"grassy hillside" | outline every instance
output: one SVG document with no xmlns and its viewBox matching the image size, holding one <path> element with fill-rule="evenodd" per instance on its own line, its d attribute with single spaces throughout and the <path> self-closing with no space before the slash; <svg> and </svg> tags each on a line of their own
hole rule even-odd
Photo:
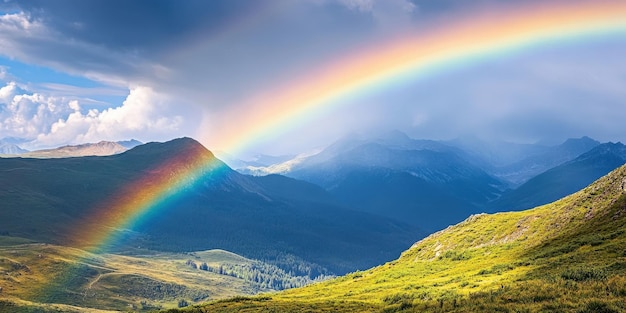
<svg viewBox="0 0 626 313">
<path fill-rule="evenodd" d="M 258 298 L 236 298 L 190 309 L 185 312 L 252 312 L 269 311 L 292 312 L 326 312 L 331 311 L 376 312 L 626 312 L 626 181 L 626 167 L 623 166 L 579 192 L 551 204 L 520 212 L 474 215 L 463 222 L 432 235 L 414 245 L 397 260 L 366 271 L 352 273 L 337 279 Z"/>
<path fill-rule="evenodd" d="M 54 245 L 34 243 L 19 238 L 0 236 L 0 312 L 100 312 L 96 309 L 146 311 L 178 306 L 181 300 L 189 304 L 205 301 L 299 286 L 310 283 L 308 277 L 296 277 L 272 265 L 249 259 L 221 250 L 212 250 L 180 254 L 168 253 L 157 253 L 145 250 L 135 250 L 135 255 L 93 254 L 77 249 Z"/>
</svg>

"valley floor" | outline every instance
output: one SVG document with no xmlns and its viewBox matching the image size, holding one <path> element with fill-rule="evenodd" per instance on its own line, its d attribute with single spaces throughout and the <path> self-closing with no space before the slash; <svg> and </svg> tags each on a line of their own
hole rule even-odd
<svg viewBox="0 0 626 313">
<path fill-rule="evenodd" d="M 214 250 L 185 253 L 167 253 L 144 250 L 135 250 L 130 254 L 94 254 L 75 248 L 30 242 L 29 240 L 12 237 L 0 236 L 0 312 L 92 312 L 149 311 L 237 296 L 255 294 L 285 288 L 305 285 L 312 280 L 307 277 L 293 276 L 273 265 L 250 259 L 222 250 Z"/>
</svg>

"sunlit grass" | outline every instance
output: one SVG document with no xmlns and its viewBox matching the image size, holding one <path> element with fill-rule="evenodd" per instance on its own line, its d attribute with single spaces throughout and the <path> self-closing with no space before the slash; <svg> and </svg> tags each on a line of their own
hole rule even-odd
<svg viewBox="0 0 626 313">
<path fill-rule="evenodd" d="M 195 269 L 185 264 L 188 259 L 211 264 L 245 264 L 253 261 L 224 251 L 216 250 L 187 254 L 164 253 L 132 256 L 109 254 L 93 254 L 74 248 L 44 244 L 24 244 L 24 240 L 3 238 L 0 248 L 0 294 L 5 301 L 2 305 L 7 306 L 9 302 L 32 308 L 55 308 L 49 303 L 57 303 L 66 310 L 71 311 L 69 304 L 86 308 L 105 308 L 129 310 L 152 309 L 177 307 L 179 299 L 185 299 L 191 303 L 231 297 L 244 294 L 254 294 L 261 290 L 255 285 L 238 278 Z M 7 312 L 18 310 L 11 306 Z"/>
</svg>

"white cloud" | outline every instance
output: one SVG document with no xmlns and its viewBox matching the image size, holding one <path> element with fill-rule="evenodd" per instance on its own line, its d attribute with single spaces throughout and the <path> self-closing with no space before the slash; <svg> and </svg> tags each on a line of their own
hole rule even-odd
<svg viewBox="0 0 626 313">
<path fill-rule="evenodd" d="M 30 21 L 27 15 L 23 12 L 17 13 L 0 15 L 0 25 L 3 31 L 18 31 L 24 34 L 32 34 L 37 32 L 41 30 L 41 24 L 34 22 Z"/>
<path fill-rule="evenodd" d="M 75 99 L 68 99 L 61 97 L 48 96 L 37 93 L 29 94 L 20 89 L 13 81 L 0 89 L 0 130 L 3 136 L 18 137 L 32 139 L 25 147 L 32 149 L 105 140 L 126 140 L 132 138 L 136 138 L 143 141 L 156 140 L 186 135 L 192 131 L 188 129 L 194 123 L 184 123 L 194 119 L 182 115 L 187 112 L 173 105 L 172 99 L 147 87 L 140 87 L 131 88 L 128 96 L 121 106 L 109 108 L 101 111 L 94 109 L 83 112 L 79 101 Z"/>
<path fill-rule="evenodd" d="M 75 111 L 80 111 L 80 105 L 77 100 L 73 100 L 71 101 L 70 101 L 68 105 L 69 105 L 69 107 Z"/>
<path fill-rule="evenodd" d="M 58 117 L 72 112 L 63 102 L 63 98 L 49 97 L 39 94 L 29 94 L 20 89 L 14 82 L 10 82 L 5 86 L 0 89 L 0 126 L 3 136 L 12 136 L 26 138 L 33 138 L 42 132 L 46 131 L 51 123 L 58 119 Z"/>
<path fill-rule="evenodd" d="M 49 132 L 40 134 L 35 141 L 38 145 L 48 145 L 53 146 L 68 142 L 78 143 L 83 142 L 93 142 L 101 140 L 124 140 L 132 138 L 137 138 L 144 141 L 186 135 L 185 119 L 176 108 L 172 105 L 167 96 L 158 93 L 147 87 L 136 87 L 131 89 L 128 96 L 121 106 L 100 111 L 93 109 L 84 114 L 80 112 L 78 103 L 74 101 L 68 103 L 68 107 L 75 110 L 64 119 L 60 119 L 51 125 Z"/>
<path fill-rule="evenodd" d="M 6 103 L 10 102 L 10 101 L 15 94 L 17 88 L 15 82 L 10 82 L 5 86 L 1 88 L 0 89 L 0 103 Z"/>
</svg>

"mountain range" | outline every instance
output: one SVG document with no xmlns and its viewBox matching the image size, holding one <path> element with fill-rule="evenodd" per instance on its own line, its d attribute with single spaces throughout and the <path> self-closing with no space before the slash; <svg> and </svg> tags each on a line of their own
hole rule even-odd
<svg viewBox="0 0 626 313">
<path fill-rule="evenodd" d="M 551 146 L 534 153 L 532 153 L 520 160 L 492 169 L 492 173 L 497 177 L 509 183 L 514 187 L 518 187 L 532 178 L 552 168 L 572 160 L 598 146 L 601 143 L 586 136 L 575 139 L 568 139 L 560 145 Z"/>
<path fill-rule="evenodd" d="M 626 146 L 620 143 L 604 143 L 596 146 L 592 149 L 569 161 L 565 162 L 542 173 L 532 178 L 514 190 L 504 195 L 489 205 L 492 212 L 504 210 L 519 210 L 526 209 L 551 202 L 577 191 L 586 186 L 589 182 L 597 179 L 616 168 L 626 163 Z"/>
<path fill-rule="evenodd" d="M 569 139 L 558 145 L 550 146 L 540 144 L 490 143 L 471 137 L 447 141 L 419 140 L 413 139 L 397 130 L 372 137 L 350 135 L 311 155 L 302 155 L 287 161 L 262 167 L 245 165 L 236 170 L 254 175 L 277 173 L 316 184 L 326 190 L 344 204 L 359 210 L 410 223 L 428 232 L 434 232 L 460 221 L 470 214 L 508 210 L 520 210 L 551 202 L 579 189 L 624 163 L 619 156 L 621 152 L 601 153 L 603 147 L 610 146 L 617 151 L 622 144 L 602 143 L 587 137 Z M 592 155 L 599 153 L 596 161 L 605 165 L 586 170 L 589 166 L 579 160 L 586 153 Z M 571 174 L 564 183 L 557 178 L 566 177 L 558 172 L 560 166 L 567 166 L 567 173 L 580 170 L 581 174 Z"/>
<path fill-rule="evenodd" d="M 125 141 L 114 142 L 108 141 L 103 141 L 96 143 L 89 143 L 77 145 L 68 145 L 55 148 L 30 151 L 23 149 L 17 144 L 18 140 L 4 139 L 0 141 L 0 157 L 42 158 L 63 158 L 72 157 L 95 156 L 106 156 L 120 153 L 142 144 L 142 143 L 134 139 Z"/>
<path fill-rule="evenodd" d="M 12 236 L 62 245 L 74 245 L 73 226 L 82 223 L 99 210 L 107 210 L 111 203 L 133 200 L 124 198 L 127 188 L 137 181 L 145 182 L 142 187 L 151 190 L 150 184 L 165 179 L 165 184 L 174 183 L 177 176 L 199 159 L 212 166 L 197 173 L 197 181 L 191 183 L 170 199 L 156 205 L 151 210 L 160 214 L 148 215 L 128 229 L 133 236 L 125 241 L 125 246 L 139 246 L 159 251 L 183 252 L 219 248 L 257 259 L 272 260 L 283 254 L 320 265 L 322 269 L 310 275 L 334 273 L 340 274 L 375 265 L 395 257 L 409 244 L 425 234 L 416 227 L 354 210 L 341 204 L 321 188 L 312 184 L 281 176 L 253 177 L 239 174 L 214 157 L 212 153 L 193 139 L 183 138 L 164 143 L 148 143 L 119 154 L 101 157 L 63 158 L 50 159 L 0 158 L 0 195 L 0 232 Z M 92 231 L 117 225 L 100 225 L 95 221 Z"/>
<path fill-rule="evenodd" d="M 12 155 L 19 154 L 27 152 L 27 150 L 21 148 L 16 144 L 11 141 L 2 139 L 1 141 L 0 139 L 0 155 Z"/>
<path fill-rule="evenodd" d="M 412 223 L 429 232 L 438 230 L 461 220 L 478 209 L 479 205 L 499 197 L 506 187 L 502 182 L 462 158 L 454 148 L 444 146 L 435 142 L 406 140 L 396 137 L 395 140 L 379 140 L 375 141 L 346 139 L 335 144 L 316 155 L 306 159 L 295 166 L 285 175 L 318 184 L 346 204 L 364 211 Z"/>
</svg>

